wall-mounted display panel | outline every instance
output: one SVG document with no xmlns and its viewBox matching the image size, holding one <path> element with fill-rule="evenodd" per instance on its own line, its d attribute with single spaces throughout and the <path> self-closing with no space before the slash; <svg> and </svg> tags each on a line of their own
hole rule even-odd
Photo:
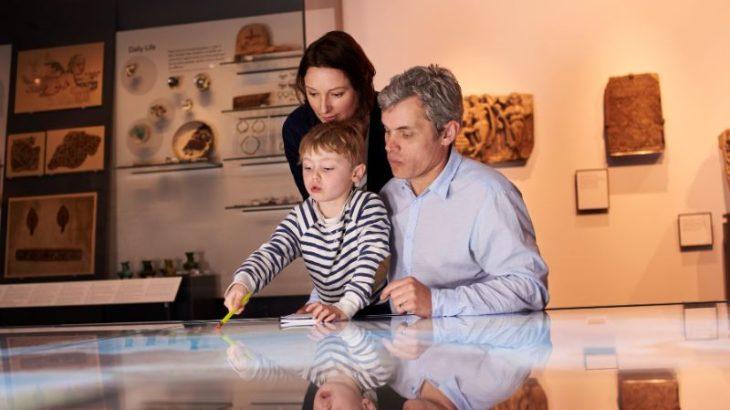
<svg viewBox="0 0 730 410">
<path fill-rule="evenodd" d="M 85 44 L 51 48 L 27 50 L 18 52 L 14 113 L 28 113 L 53 110 L 97 106 L 102 104 L 103 60 L 104 43 Z"/>
<path fill-rule="evenodd" d="M 8 203 L 7 229 L 5 263 L 5 278 L 21 278 L 55 276 L 89 275 L 94 273 L 94 266 L 97 205 L 97 195 L 94 191 L 86 193 L 9 198 Z"/>
</svg>

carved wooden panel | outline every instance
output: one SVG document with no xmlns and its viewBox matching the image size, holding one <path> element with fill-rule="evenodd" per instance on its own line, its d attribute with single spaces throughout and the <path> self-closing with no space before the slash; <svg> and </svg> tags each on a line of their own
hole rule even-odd
<svg viewBox="0 0 730 410">
<path fill-rule="evenodd" d="M 493 164 L 518 161 L 526 161 L 532 152 L 534 141 L 533 108 L 533 97 L 529 94 L 513 93 L 505 96 L 479 95 L 472 95 L 464 98 L 464 114 L 461 133 L 457 137 L 455 145 L 458 151 L 464 155 L 487 164 Z"/>
<path fill-rule="evenodd" d="M 661 153 L 664 149 L 663 120 L 658 76 L 654 74 L 642 74 L 610 78 L 604 94 L 605 133 L 608 156 L 643 155 Z"/>
</svg>

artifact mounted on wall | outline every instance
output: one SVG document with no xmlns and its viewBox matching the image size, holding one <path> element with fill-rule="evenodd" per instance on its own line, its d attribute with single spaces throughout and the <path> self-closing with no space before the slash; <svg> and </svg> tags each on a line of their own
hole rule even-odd
<svg viewBox="0 0 730 410">
<path fill-rule="evenodd" d="M 197 89 L 202 92 L 207 91 L 210 89 L 211 85 L 211 80 L 210 76 L 206 73 L 198 73 L 194 78 L 194 83 Z"/>
<path fill-rule="evenodd" d="M 243 26 L 239 31 L 236 40 L 235 59 L 237 62 L 244 61 L 248 59 L 247 57 L 260 54 L 294 50 L 294 47 L 286 45 L 272 45 L 271 36 L 268 27 L 264 24 L 258 23 L 254 23 Z"/>
<path fill-rule="evenodd" d="M 94 191 L 72 194 L 39 196 L 35 197 L 12 197 L 8 199 L 8 208 L 4 276 L 8 278 L 14 278 L 93 274 L 95 270 L 95 252 L 97 195 Z"/>
<path fill-rule="evenodd" d="M 478 95 L 472 95 L 464 98 L 464 112 L 461 132 L 457 137 L 455 144 L 458 151 L 464 155 L 487 164 L 493 164 L 520 161 L 526 161 L 531 154 L 534 144 L 533 101 L 532 95 L 512 93 L 506 96 Z"/>
<path fill-rule="evenodd" d="M 201 121 L 189 121 L 181 126 L 174 134 L 172 144 L 173 152 L 178 160 L 183 161 L 200 161 L 212 159 L 211 158 L 215 144 L 215 134 L 211 126 Z"/>
<path fill-rule="evenodd" d="M 270 91 L 265 93 L 248 94 L 244 95 L 234 96 L 232 105 L 234 110 L 241 110 L 259 107 L 266 106 L 270 105 L 270 99 L 271 95 Z"/>
<path fill-rule="evenodd" d="M 719 135 L 718 139 L 719 145 L 721 152 L 725 170 L 726 178 L 728 179 L 728 183 L 730 183 L 730 129 L 727 129 Z"/>
<path fill-rule="evenodd" d="M 94 43 L 60 47 L 19 51 L 17 58 L 17 73 L 15 93 L 15 113 L 29 113 L 53 110 L 97 106 L 102 104 L 104 42 Z M 132 76 L 124 78 L 132 78 L 137 75 L 140 67 L 131 68 Z"/>
<path fill-rule="evenodd" d="M 604 94 L 604 105 L 606 146 L 608 155 L 613 157 L 618 156 L 658 154 L 664 151 L 663 120 L 658 76 L 654 74 L 633 75 L 610 78 Z"/>
</svg>

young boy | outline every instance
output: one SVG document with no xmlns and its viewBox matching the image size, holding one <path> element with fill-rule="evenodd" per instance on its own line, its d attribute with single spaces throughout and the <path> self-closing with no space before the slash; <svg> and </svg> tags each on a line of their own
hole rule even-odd
<svg viewBox="0 0 730 410">
<path fill-rule="evenodd" d="M 226 291 L 225 305 L 230 311 L 243 312 L 240 301 L 248 292 L 257 293 L 273 279 L 282 269 L 301 255 L 312 279 L 319 301 L 309 304 L 306 309 L 319 321 L 346 320 L 371 303 L 384 284 L 384 279 L 376 284 L 376 273 L 381 263 L 389 257 L 389 239 L 391 226 L 383 203 L 377 194 L 353 189 L 365 175 L 364 141 L 355 127 L 339 123 L 322 123 L 311 129 L 302 140 L 299 148 L 305 186 L 310 197 L 295 207 L 279 225 L 270 239 L 250 255 L 235 272 L 233 282 Z"/>
</svg>

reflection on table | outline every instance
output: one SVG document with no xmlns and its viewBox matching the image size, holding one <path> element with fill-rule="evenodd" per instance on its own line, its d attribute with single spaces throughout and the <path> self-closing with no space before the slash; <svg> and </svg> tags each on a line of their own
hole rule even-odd
<svg viewBox="0 0 730 410">
<path fill-rule="evenodd" d="M 0 328 L 2 379 L 0 386 L 0 408 L 303 408 L 495 408 L 501 410 L 523 408 L 612 408 L 641 406 L 648 397 L 663 397 L 663 405 L 688 409 L 723 408 L 730 398 L 726 375 L 730 373 L 730 351 L 727 304 L 707 304 L 699 306 L 672 305 L 629 308 L 567 310 L 522 314 L 445 318 L 425 320 L 410 316 L 381 317 L 322 326 L 280 329 L 278 319 L 232 320 L 218 333 L 213 322 L 204 322 L 25 328 Z"/>
</svg>

